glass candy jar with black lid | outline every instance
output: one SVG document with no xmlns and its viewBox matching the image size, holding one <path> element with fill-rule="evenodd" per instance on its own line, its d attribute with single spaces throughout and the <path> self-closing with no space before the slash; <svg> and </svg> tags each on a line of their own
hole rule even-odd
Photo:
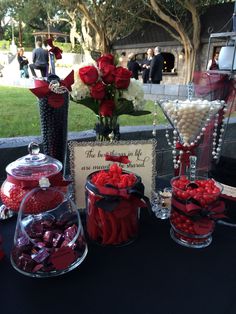
<svg viewBox="0 0 236 314">
<path fill-rule="evenodd" d="M 49 277 L 61 275 L 77 267 L 85 258 L 87 254 L 87 247 L 81 222 L 79 213 L 73 201 L 58 189 L 49 187 L 50 183 L 46 177 L 40 180 L 40 187 L 35 188 L 28 192 L 21 203 L 15 232 L 13 248 L 11 254 L 11 262 L 13 267 L 22 274 L 32 277 Z"/>
<path fill-rule="evenodd" d="M 68 185 L 68 182 L 63 180 L 62 173 L 61 175 L 62 166 L 61 162 L 49 156 L 40 153 L 39 146 L 38 144 L 31 142 L 28 147 L 29 154 L 20 158 L 15 161 L 11 163 L 6 167 L 7 177 L 3 183 L 1 187 L 0 194 L 3 205 L 1 206 L 0 219 L 9 218 L 7 217 L 12 216 L 13 212 L 18 212 L 19 210 L 20 204 L 24 196 L 31 190 L 37 186 L 40 178 L 45 177 L 49 178 L 51 185 L 59 187 L 64 191 L 66 191 L 66 185 Z"/>
</svg>

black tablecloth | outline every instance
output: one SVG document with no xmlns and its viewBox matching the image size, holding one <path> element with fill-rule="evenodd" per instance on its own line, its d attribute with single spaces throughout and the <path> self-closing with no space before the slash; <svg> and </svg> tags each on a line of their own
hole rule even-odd
<svg viewBox="0 0 236 314">
<path fill-rule="evenodd" d="M 168 221 L 162 221 L 150 215 L 143 210 L 141 215 L 139 239 L 127 246 L 118 248 L 107 248 L 89 244 L 89 251 L 86 259 L 78 268 L 62 276 L 42 279 L 30 278 L 19 273 L 11 267 L 9 255 L 13 240 L 16 218 L 0 222 L 0 233 L 3 237 L 4 243 L 4 249 L 7 255 L 0 263 L 0 314 L 73 313 L 92 314 L 236 314 L 236 229 L 217 224 L 213 237 L 213 241 L 209 247 L 202 249 L 192 249 L 180 246 L 171 239 L 169 233 L 170 226 Z"/>
</svg>

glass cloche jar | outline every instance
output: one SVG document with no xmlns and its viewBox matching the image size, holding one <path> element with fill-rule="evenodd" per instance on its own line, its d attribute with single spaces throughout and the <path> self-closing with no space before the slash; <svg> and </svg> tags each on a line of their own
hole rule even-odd
<svg viewBox="0 0 236 314">
<path fill-rule="evenodd" d="M 13 267 L 22 274 L 32 277 L 49 277 L 61 275 L 77 267 L 85 259 L 88 250 L 79 213 L 75 204 L 66 194 L 55 188 L 49 187 L 50 183 L 46 177 L 39 180 L 39 187 L 36 187 L 26 194 L 21 203 L 18 215 L 14 239 L 14 243 L 11 255 L 11 262 Z"/>
<path fill-rule="evenodd" d="M 45 177 L 49 179 L 51 186 L 55 186 L 59 187 L 64 191 L 66 191 L 66 186 L 69 182 L 64 181 L 61 173 L 62 167 L 61 162 L 49 156 L 40 153 L 39 145 L 37 143 L 31 142 L 28 147 L 29 154 L 20 158 L 15 161 L 11 163 L 6 167 L 7 177 L 1 186 L 0 195 L 3 204 L 1 207 L 1 211 L 10 214 L 8 213 L 18 212 L 19 210 L 20 204 L 24 196 L 31 190 L 37 186 L 40 178 Z M 4 215 L 0 218 L 0 219 L 4 219 Z"/>
</svg>

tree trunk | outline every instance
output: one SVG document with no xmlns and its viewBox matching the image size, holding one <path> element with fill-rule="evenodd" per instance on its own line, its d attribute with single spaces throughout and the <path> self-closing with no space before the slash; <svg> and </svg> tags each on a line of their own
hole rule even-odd
<svg viewBox="0 0 236 314">
<path fill-rule="evenodd" d="M 19 24 L 19 34 L 18 38 L 19 42 L 19 47 L 22 47 L 22 22 L 20 19 Z"/>
</svg>

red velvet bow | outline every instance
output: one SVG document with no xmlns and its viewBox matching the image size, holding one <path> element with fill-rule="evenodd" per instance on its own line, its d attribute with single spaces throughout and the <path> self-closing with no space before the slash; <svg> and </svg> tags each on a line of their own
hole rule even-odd
<svg viewBox="0 0 236 314">
<path fill-rule="evenodd" d="M 50 37 L 47 41 L 47 44 L 52 48 L 48 51 L 54 54 L 56 59 L 57 59 L 57 60 L 62 58 L 62 53 L 63 51 L 58 47 L 56 45 L 55 47 L 51 38 Z"/>
<path fill-rule="evenodd" d="M 127 164 L 131 162 L 128 158 L 128 156 L 117 156 L 106 154 L 105 155 L 105 160 L 108 161 L 112 161 L 122 163 Z"/>
<path fill-rule="evenodd" d="M 42 98 L 47 97 L 48 99 L 48 104 L 52 106 L 53 108 L 57 108 L 61 107 L 64 103 L 64 99 L 63 94 L 58 94 L 53 92 L 49 87 L 49 83 L 46 81 L 40 81 L 40 87 L 36 87 L 29 90 L 39 98 Z M 60 86 L 66 87 L 70 92 L 71 90 L 71 86 L 74 82 L 74 71 L 72 70 L 68 76 L 63 80 L 60 81 Z"/>
<path fill-rule="evenodd" d="M 225 216 L 224 211 L 225 213 L 225 206 L 223 201 L 216 201 L 205 208 L 195 203 L 194 203 L 190 200 L 189 202 L 183 203 L 179 201 L 174 197 L 172 197 L 171 205 L 178 210 L 179 210 L 188 215 L 188 216 L 192 216 L 203 213 L 205 212 L 207 217 L 214 219 L 224 218 Z"/>
</svg>

